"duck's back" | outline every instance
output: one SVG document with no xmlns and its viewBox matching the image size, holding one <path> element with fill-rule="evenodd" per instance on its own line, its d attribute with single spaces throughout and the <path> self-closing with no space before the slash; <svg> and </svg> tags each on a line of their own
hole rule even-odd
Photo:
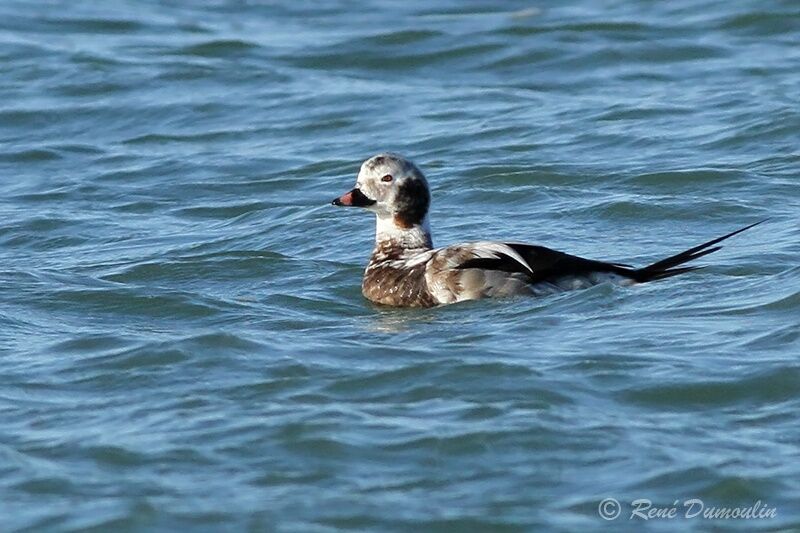
<svg viewBox="0 0 800 533">
<path fill-rule="evenodd" d="M 402 307 L 427 307 L 467 300 L 532 294 L 529 268 L 515 251 L 503 243 L 487 242 L 477 242 L 452 245 L 442 248 L 416 253 L 388 256 L 379 250 L 374 254 L 365 272 L 362 284 L 362 293 L 368 299 L 379 304 Z M 512 262 L 507 265 L 496 265 L 498 258 Z"/>
</svg>

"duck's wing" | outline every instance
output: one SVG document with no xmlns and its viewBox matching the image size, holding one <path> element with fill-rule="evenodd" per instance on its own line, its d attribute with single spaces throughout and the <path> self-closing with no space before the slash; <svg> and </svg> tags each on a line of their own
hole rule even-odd
<svg viewBox="0 0 800 533">
<path fill-rule="evenodd" d="M 504 243 L 488 241 L 453 245 L 435 250 L 427 264 L 426 281 L 429 292 L 441 303 L 451 303 L 457 301 L 490 297 L 496 297 L 530 293 L 529 285 L 534 272 L 523 256 L 512 247 Z"/>
<path fill-rule="evenodd" d="M 518 243 L 506 243 L 487 241 L 461 244 L 438 249 L 433 257 L 445 261 L 447 267 L 457 270 L 475 269 L 511 273 L 518 273 L 528 276 L 530 282 L 547 281 L 554 278 L 601 272 L 630 272 L 631 266 L 617 263 L 610 263 L 582 258 L 540 246 Z"/>
<path fill-rule="evenodd" d="M 588 259 L 540 246 L 517 243 L 508 243 L 507 245 L 520 255 L 529 266 L 532 272 L 529 283 L 554 283 L 566 278 L 583 278 L 598 274 L 614 274 L 629 279 L 634 279 L 636 269 L 626 264 Z M 470 268 L 470 264 L 466 263 L 462 268 Z"/>
<path fill-rule="evenodd" d="M 487 241 L 455 245 L 431 251 L 426 258 L 425 280 L 430 294 L 440 303 L 487 297 L 506 296 L 536 292 L 540 288 L 551 289 L 575 288 L 594 284 L 606 280 L 628 281 L 640 283 L 662 279 L 701 268 L 697 266 L 680 266 L 685 263 L 719 250 L 719 243 L 760 223 L 758 222 L 641 268 L 636 268 L 625 264 L 587 259 L 541 246 L 518 243 L 507 243 Z"/>
<path fill-rule="evenodd" d="M 533 275 L 534 271 L 532 267 L 521 253 L 511 245 L 507 243 L 488 241 L 475 242 L 457 245 L 441 249 L 442 252 L 449 253 L 449 258 L 452 263 L 451 268 L 462 269 L 474 268 L 507 272 L 516 272 Z"/>
<path fill-rule="evenodd" d="M 474 255 L 459 263 L 455 268 L 460 269 L 481 269 L 487 271 L 511 272 L 529 275 L 529 283 L 555 283 L 566 278 L 583 278 L 601 274 L 611 274 L 640 283 L 662 279 L 701 268 L 703 266 L 680 266 L 686 263 L 714 252 L 720 249 L 719 243 L 733 236 L 764 222 L 762 220 L 641 268 L 635 268 L 626 264 L 588 259 L 572 255 L 541 246 L 518 243 L 473 243 Z"/>
</svg>

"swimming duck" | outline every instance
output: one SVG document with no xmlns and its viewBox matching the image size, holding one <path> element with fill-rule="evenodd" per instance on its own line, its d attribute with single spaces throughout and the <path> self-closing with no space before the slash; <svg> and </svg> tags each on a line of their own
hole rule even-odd
<svg viewBox="0 0 800 533">
<path fill-rule="evenodd" d="M 526 295 L 533 296 L 586 287 L 607 281 L 623 284 L 634 284 L 659 280 L 701 268 L 694 266 L 679 266 L 720 249 L 718 243 L 760 223 L 756 223 L 641 268 L 636 268 L 623 264 L 582 258 L 541 246 L 510 242 L 481 241 L 433 248 L 428 215 L 431 199 L 428 183 L 423 173 L 414 163 L 397 154 L 383 153 L 369 158 L 361 166 L 354 189 L 331 201 L 334 206 L 360 207 L 376 214 L 376 233 L 375 246 L 363 277 L 362 292 L 367 299 L 378 304 L 399 307 L 428 307 L 468 300 Z"/>
</svg>

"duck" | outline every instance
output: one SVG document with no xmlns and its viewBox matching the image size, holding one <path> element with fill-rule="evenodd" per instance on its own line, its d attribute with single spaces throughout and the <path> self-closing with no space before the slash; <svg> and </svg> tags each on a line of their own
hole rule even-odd
<svg viewBox="0 0 800 533">
<path fill-rule="evenodd" d="M 636 268 L 627 264 L 584 258 L 538 245 L 514 242 L 479 241 L 434 248 L 429 219 L 431 195 L 427 179 L 418 166 L 408 159 L 395 153 L 380 153 L 364 161 L 357 175 L 355 187 L 331 202 L 334 206 L 358 208 L 374 213 L 376 220 L 375 245 L 363 276 L 361 289 L 364 297 L 373 303 L 394 307 L 425 308 L 487 298 L 505 298 L 517 296 L 542 296 L 564 291 L 585 288 L 607 281 L 621 285 L 633 285 L 661 280 L 703 268 L 685 264 L 721 249 L 719 243 L 765 221 L 760 221 L 643 267 Z"/>
</svg>

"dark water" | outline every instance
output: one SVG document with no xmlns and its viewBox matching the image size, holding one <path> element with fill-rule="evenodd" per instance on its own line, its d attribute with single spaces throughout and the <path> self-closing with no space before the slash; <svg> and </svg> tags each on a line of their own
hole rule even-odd
<svg viewBox="0 0 800 533">
<path fill-rule="evenodd" d="M 800 528 L 800 341 L 800 194 L 800 5 L 795 1 L 744 1 L 394 2 L 121 1 L 91 2 L 4 0 L 0 5 L 0 356 L 0 529 L 29 530 L 490 531 L 735 528 L 742 530 Z M 326 205 L 352 185 L 360 160 L 386 148 L 406 154 L 426 170 L 433 187 L 436 242 L 498 238 L 526 240 L 593 257 L 642 264 L 768 216 L 770 222 L 734 239 L 699 272 L 648 286 L 621 288 L 608 285 L 543 299 L 472 303 L 422 311 L 376 309 L 360 297 L 359 282 L 374 231 L 372 218 Z M 696 497 L 709 506 L 750 506 L 759 500 L 778 511 L 772 520 L 628 520 L 630 502 L 639 497 L 661 506 Z M 608 496 L 622 501 L 622 516 L 611 523 L 598 517 L 598 503 Z"/>
</svg>

